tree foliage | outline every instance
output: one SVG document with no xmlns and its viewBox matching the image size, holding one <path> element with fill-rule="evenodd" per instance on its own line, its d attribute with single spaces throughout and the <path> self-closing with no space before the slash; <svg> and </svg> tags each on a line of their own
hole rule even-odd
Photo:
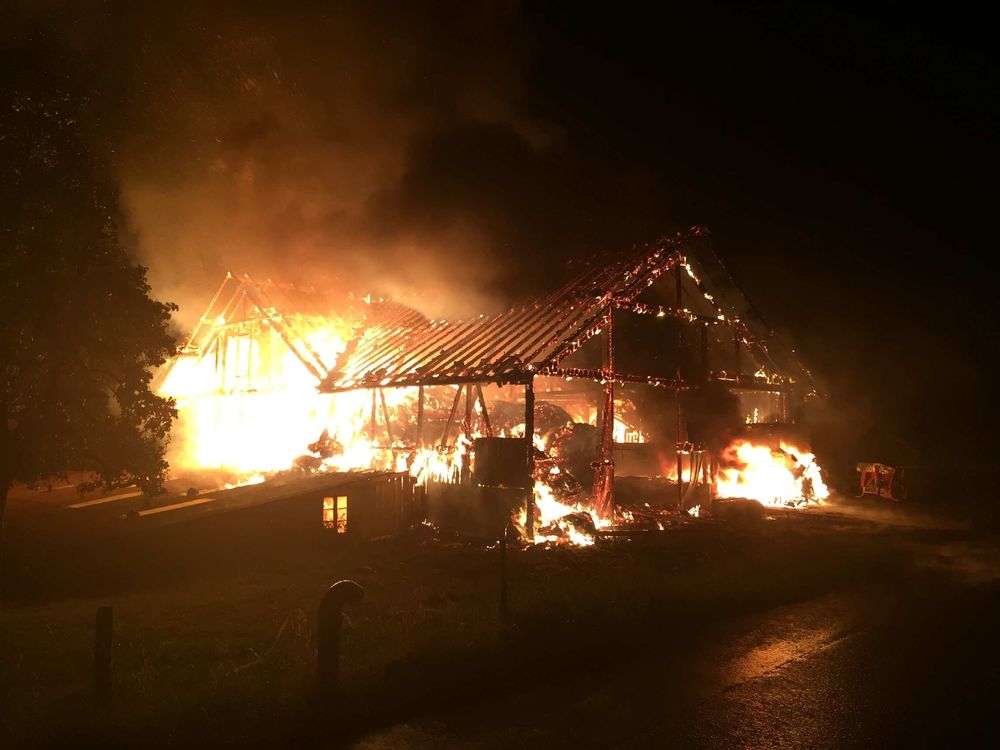
<svg viewBox="0 0 1000 750">
<path fill-rule="evenodd" d="M 108 487 L 136 482 L 147 493 L 160 488 L 167 466 L 162 454 L 175 411 L 173 402 L 150 391 L 151 369 L 161 365 L 177 345 L 168 323 L 175 306 L 151 299 L 145 268 L 135 263 L 127 250 L 116 188 L 110 168 L 87 143 L 81 124 L 88 116 L 88 97 L 73 89 L 72 77 L 52 63 L 53 56 L 31 46 L 0 51 L 0 304 L 0 499 L 12 481 L 33 482 L 75 470 L 90 470 Z"/>
</svg>

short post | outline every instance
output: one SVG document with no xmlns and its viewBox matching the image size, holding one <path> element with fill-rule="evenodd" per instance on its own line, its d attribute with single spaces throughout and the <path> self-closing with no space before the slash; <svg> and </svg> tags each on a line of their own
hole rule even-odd
<svg viewBox="0 0 1000 750">
<path fill-rule="evenodd" d="M 499 564 L 500 568 L 499 593 L 499 614 L 501 622 L 505 624 L 509 621 L 508 590 L 507 545 L 508 527 L 504 526 L 499 539 Z"/>
<path fill-rule="evenodd" d="M 364 596 L 364 590 L 358 583 L 348 580 L 341 580 L 331 586 L 320 602 L 318 624 L 318 668 L 320 689 L 327 696 L 335 696 L 339 688 L 340 654 L 340 642 L 342 614 L 344 604 L 358 604 Z"/>
<path fill-rule="evenodd" d="M 99 707 L 104 707 L 110 704 L 112 695 L 112 677 L 113 609 L 110 605 L 97 608 L 94 650 L 95 702 Z"/>
</svg>

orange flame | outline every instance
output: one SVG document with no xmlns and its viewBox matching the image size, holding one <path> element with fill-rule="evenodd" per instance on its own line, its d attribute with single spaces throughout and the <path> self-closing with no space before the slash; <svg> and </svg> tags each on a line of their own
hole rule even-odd
<svg viewBox="0 0 1000 750">
<path fill-rule="evenodd" d="M 793 506 L 811 503 L 821 503 L 829 497 L 829 491 L 821 475 L 820 468 L 813 454 L 780 440 L 778 450 L 743 439 L 735 441 L 729 445 L 724 453 L 722 463 L 729 466 L 719 470 L 715 485 L 716 495 L 721 498 L 747 498 L 756 500 L 767 506 Z"/>
</svg>

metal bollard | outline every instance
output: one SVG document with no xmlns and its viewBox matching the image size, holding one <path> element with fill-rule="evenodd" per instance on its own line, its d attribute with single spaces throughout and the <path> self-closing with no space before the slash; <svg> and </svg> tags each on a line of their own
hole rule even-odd
<svg viewBox="0 0 1000 750">
<path fill-rule="evenodd" d="M 95 702 L 98 706 L 106 706 L 111 703 L 112 691 L 112 676 L 113 610 L 112 606 L 103 606 L 97 609 L 94 648 Z"/>
<path fill-rule="evenodd" d="M 318 638 L 318 668 L 320 689 L 327 695 L 335 695 L 339 687 L 340 655 L 340 637 L 343 605 L 348 604 L 358 604 L 364 596 L 364 590 L 358 583 L 348 580 L 341 580 L 331 586 L 321 601 L 319 609 Z"/>
</svg>

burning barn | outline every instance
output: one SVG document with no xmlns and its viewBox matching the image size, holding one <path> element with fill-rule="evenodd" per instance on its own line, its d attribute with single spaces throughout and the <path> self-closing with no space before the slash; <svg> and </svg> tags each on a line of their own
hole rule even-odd
<svg viewBox="0 0 1000 750">
<path fill-rule="evenodd" d="M 487 495 L 517 515 L 527 538 L 592 540 L 595 529 L 621 522 L 654 523 L 658 513 L 695 512 L 718 497 L 746 497 L 768 504 L 796 504 L 824 498 L 827 492 L 815 462 L 795 424 L 803 401 L 815 394 L 813 380 L 791 348 L 762 321 L 714 256 L 707 231 L 696 227 L 686 234 L 592 261 L 549 294 L 499 313 L 460 320 L 433 320 L 396 301 L 341 295 L 334 299 L 320 293 L 229 275 L 164 378 L 161 390 L 178 398 L 183 431 L 171 459 L 176 468 L 226 470 L 237 482 L 260 481 L 268 472 L 373 469 L 407 472 L 425 485 L 474 505 Z"/>
</svg>

